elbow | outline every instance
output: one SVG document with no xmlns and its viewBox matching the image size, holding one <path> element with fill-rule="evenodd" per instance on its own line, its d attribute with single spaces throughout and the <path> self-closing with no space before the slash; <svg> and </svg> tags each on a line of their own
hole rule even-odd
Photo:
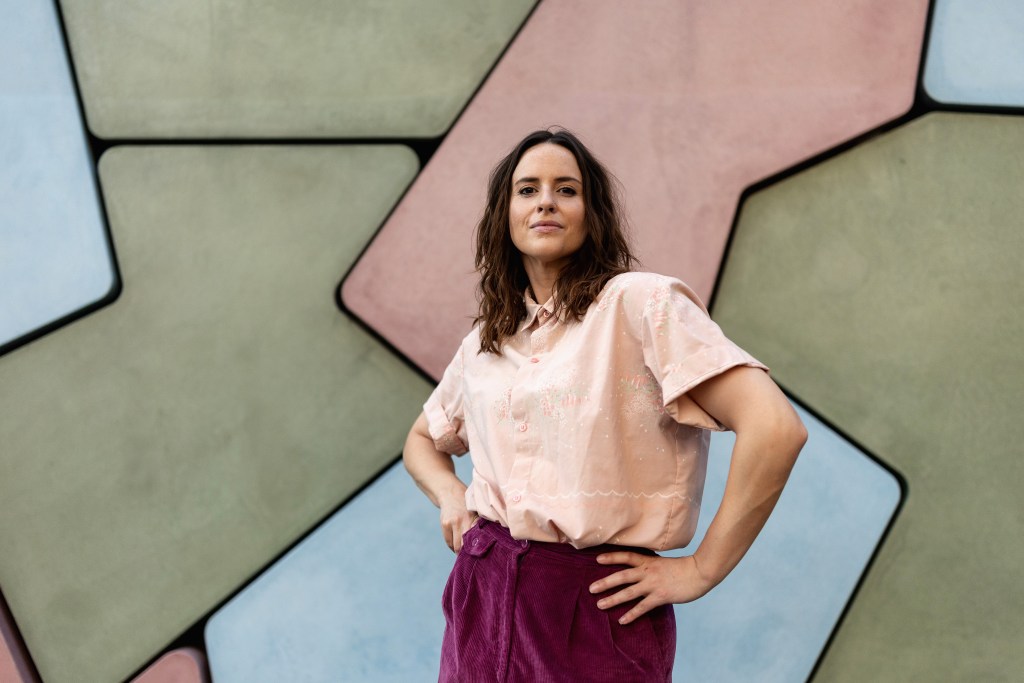
<svg viewBox="0 0 1024 683">
<path fill-rule="evenodd" d="M 792 468 L 798 456 L 808 439 L 808 431 L 794 410 L 789 418 L 782 421 L 777 425 L 776 442 L 779 446 L 778 451 L 786 456 L 787 471 Z"/>
<path fill-rule="evenodd" d="M 417 445 L 425 440 L 431 440 L 429 434 L 424 417 L 421 415 L 413 424 L 407 436 L 402 453 L 403 464 L 407 470 L 410 470 L 410 460 L 414 459 L 417 449 Z"/>
<path fill-rule="evenodd" d="M 415 437 L 413 432 L 410 432 L 407 436 L 401 455 L 404 468 L 411 474 L 413 469 L 410 466 L 411 454 L 413 449 L 411 445 Z"/>
<path fill-rule="evenodd" d="M 408 469 L 408 463 L 411 449 L 410 446 L 413 436 L 411 432 L 407 437 L 405 442 L 403 448 L 401 455 L 404 464 Z"/>
<path fill-rule="evenodd" d="M 770 477 L 774 480 L 776 488 L 780 492 L 787 482 L 798 457 L 808 438 L 808 433 L 806 428 L 795 412 L 790 419 L 784 419 L 776 423 L 772 441 L 774 446 L 771 450 L 772 456 L 769 460 Z"/>
<path fill-rule="evenodd" d="M 808 432 L 801 419 L 792 406 L 787 404 L 784 410 L 780 410 L 774 417 L 772 425 L 776 442 L 783 446 L 784 450 L 793 452 L 795 458 L 808 439 Z"/>
<path fill-rule="evenodd" d="M 764 415 L 747 433 L 760 444 L 756 449 L 763 453 L 770 453 L 773 465 L 783 478 L 787 476 L 808 438 L 807 429 L 794 410 L 787 403 L 786 410 L 774 411 Z"/>
<path fill-rule="evenodd" d="M 794 452 L 794 457 L 802 450 L 808 439 L 808 432 L 806 427 L 798 416 L 794 415 L 792 422 L 788 430 L 787 438 Z"/>
</svg>

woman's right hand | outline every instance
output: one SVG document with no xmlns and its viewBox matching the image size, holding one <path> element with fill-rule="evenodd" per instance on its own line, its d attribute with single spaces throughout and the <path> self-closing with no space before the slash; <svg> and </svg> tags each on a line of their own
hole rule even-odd
<svg viewBox="0 0 1024 683">
<path fill-rule="evenodd" d="M 465 486 L 461 495 L 453 493 L 442 498 L 440 508 L 440 521 L 443 535 L 448 546 L 453 552 L 458 553 L 462 545 L 463 534 L 471 528 L 478 518 L 476 513 L 467 510 L 465 502 Z"/>
<path fill-rule="evenodd" d="M 462 536 L 476 521 L 477 515 L 467 510 L 465 501 L 467 486 L 456 476 L 452 456 L 437 450 L 430 434 L 426 417 L 421 413 L 410 430 L 403 452 L 403 462 L 417 485 L 440 510 L 440 521 L 444 538 L 449 548 L 458 553 L 462 545 Z"/>
</svg>

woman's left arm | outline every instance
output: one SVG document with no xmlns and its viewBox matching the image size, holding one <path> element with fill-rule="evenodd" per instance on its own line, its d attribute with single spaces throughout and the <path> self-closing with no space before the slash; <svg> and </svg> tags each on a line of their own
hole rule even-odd
<svg viewBox="0 0 1024 683">
<path fill-rule="evenodd" d="M 742 366 L 734 368 L 691 389 L 688 393 L 703 409 L 737 434 L 722 502 L 700 545 L 693 555 L 676 558 L 649 556 L 628 552 L 605 553 L 596 559 L 603 564 L 624 564 L 632 566 L 591 584 L 590 591 L 595 594 L 625 584 L 631 585 L 597 602 L 600 608 L 605 609 L 638 598 L 643 598 L 619 620 L 625 625 L 653 608 L 663 604 L 688 602 L 703 596 L 727 576 L 743 557 L 766 522 L 781 493 L 798 454 L 807 439 L 806 430 L 787 398 L 763 370 Z"/>
</svg>

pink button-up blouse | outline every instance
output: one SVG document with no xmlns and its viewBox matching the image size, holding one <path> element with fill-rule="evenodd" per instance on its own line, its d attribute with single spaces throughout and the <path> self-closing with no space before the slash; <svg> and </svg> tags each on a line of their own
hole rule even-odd
<svg viewBox="0 0 1024 683">
<path fill-rule="evenodd" d="M 467 335 L 423 409 L 437 449 L 457 456 L 470 451 L 474 471 L 466 496 L 468 509 L 508 527 L 514 538 L 569 543 L 578 548 L 610 543 L 662 550 L 686 546 L 695 532 L 704 484 L 710 431 L 723 428 L 685 393 L 702 382 L 739 364 L 768 369 L 724 336 L 692 290 L 677 279 L 651 273 L 631 272 L 611 278 L 579 323 L 553 315 L 552 299 L 542 306 L 526 295 L 527 317 L 499 355 L 481 353 L 478 327 Z"/>
</svg>

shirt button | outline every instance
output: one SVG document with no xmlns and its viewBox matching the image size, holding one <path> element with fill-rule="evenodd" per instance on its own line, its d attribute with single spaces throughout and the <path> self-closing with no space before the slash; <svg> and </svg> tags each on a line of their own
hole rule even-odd
<svg viewBox="0 0 1024 683">
<path fill-rule="evenodd" d="M 541 312 L 541 316 L 545 318 L 548 317 L 549 313 L 547 310 L 542 310 Z"/>
<path fill-rule="evenodd" d="M 522 499 L 520 494 L 515 494 L 511 496 L 510 500 L 513 502 L 518 502 Z"/>
<path fill-rule="evenodd" d="M 529 358 L 531 363 L 536 363 L 540 362 L 540 359 L 536 357 Z"/>
<path fill-rule="evenodd" d="M 528 427 L 527 423 L 524 422 L 519 424 L 519 431 L 523 432 L 527 431 Z"/>
</svg>

